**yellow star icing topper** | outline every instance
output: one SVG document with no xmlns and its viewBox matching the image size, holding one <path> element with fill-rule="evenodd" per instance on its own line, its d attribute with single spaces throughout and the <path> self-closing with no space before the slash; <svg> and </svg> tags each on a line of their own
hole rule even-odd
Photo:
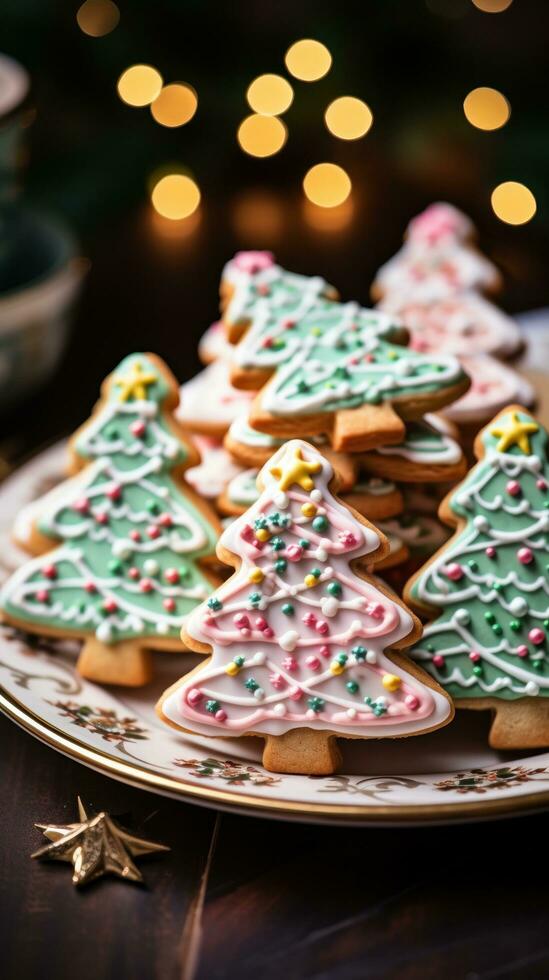
<svg viewBox="0 0 549 980">
<path fill-rule="evenodd" d="M 297 447 L 292 450 L 288 449 L 281 461 L 280 465 L 271 468 L 270 472 L 279 482 L 279 488 L 285 492 L 292 484 L 296 483 L 306 491 L 310 491 L 315 486 L 310 474 L 315 474 L 321 472 L 322 466 L 320 461 L 309 462 L 303 459 L 301 447 Z"/>
<path fill-rule="evenodd" d="M 132 365 L 131 371 L 128 375 L 121 377 L 116 377 L 113 382 L 122 388 L 119 394 L 119 400 L 123 402 L 130 399 L 143 400 L 147 400 L 147 386 L 153 384 L 158 381 L 158 376 L 152 372 L 147 373 L 143 371 L 142 363 L 136 360 Z"/>
<path fill-rule="evenodd" d="M 78 804 L 80 822 L 66 825 L 35 824 L 51 842 L 32 854 L 32 858 L 45 859 L 65 862 L 73 864 L 73 884 L 79 886 L 109 873 L 128 881 L 143 882 L 143 877 L 131 858 L 170 850 L 166 846 L 142 839 L 124 831 L 105 811 L 89 817 L 79 797 Z"/>
<path fill-rule="evenodd" d="M 517 445 L 525 455 L 529 455 L 531 451 L 529 435 L 539 431 L 539 425 L 533 421 L 523 422 L 520 420 L 517 412 L 511 412 L 506 418 L 505 423 L 490 429 L 490 434 L 499 439 L 495 449 L 499 452 L 506 452 L 512 445 Z"/>
</svg>

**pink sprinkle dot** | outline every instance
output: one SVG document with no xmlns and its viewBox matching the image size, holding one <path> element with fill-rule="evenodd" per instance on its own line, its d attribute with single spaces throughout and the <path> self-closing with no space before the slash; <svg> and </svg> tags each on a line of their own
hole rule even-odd
<svg viewBox="0 0 549 980">
<path fill-rule="evenodd" d="M 173 598 L 167 598 L 163 600 L 163 606 L 167 612 L 174 612 L 176 604 Z"/>
<path fill-rule="evenodd" d="M 46 603 L 49 601 L 49 592 L 45 589 L 41 589 L 36 592 L 36 597 L 39 602 Z"/>
<path fill-rule="evenodd" d="M 214 626 L 216 623 L 215 617 L 212 616 L 208 614 L 203 617 L 203 621 L 204 625 L 209 626 Z"/>
<path fill-rule="evenodd" d="M 533 553 L 530 548 L 525 547 L 519 549 L 517 553 L 518 560 L 523 564 L 528 564 L 532 562 L 533 558 Z"/>
<path fill-rule="evenodd" d="M 529 631 L 528 636 L 529 640 L 535 645 L 540 645 L 544 643 L 545 639 L 545 632 L 541 628 L 535 627 Z"/>
<path fill-rule="evenodd" d="M 74 510 L 80 513 L 84 514 L 88 512 L 89 508 L 89 502 L 87 498 L 81 498 L 77 500 L 72 504 Z"/>
<path fill-rule="evenodd" d="M 203 695 L 199 688 L 193 688 L 187 692 L 187 703 L 192 706 L 195 706 L 201 702 Z"/>
<path fill-rule="evenodd" d="M 118 608 L 117 604 L 114 599 L 110 598 L 105 600 L 103 604 L 103 609 L 108 613 L 113 613 L 117 612 Z"/>
<path fill-rule="evenodd" d="M 286 330 L 290 330 L 294 328 L 297 322 L 293 319 L 289 318 L 283 322 L 283 328 Z"/>
<path fill-rule="evenodd" d="M 265 638 L 269 639 L 274 637 L 274 633 L 273 629 L 269 626 L 268 626 L 263 630 L 263 634 Z"/>
<path fill-rule="evenodd" d="M 145 593 L 150 593 L 153 589 L 153 583 L 149 578 L 144 578 L 140 580 L 139 586 L 140 590 Z"/>
<path fill-rule="evenodd" d="M 241 612 L 235 614 L 233 618 L 233 622 L 235 626 L 239 629 L 249 629 L 250 623 L 248 616 Z"/>
<path fill-rule="evenodd" d="M 92 581 L 88 581 L 85 585 L 84 587 L 87 592 L 91 594 L 96 592 L 97 588 L 96 584 Z"/>
<path fill-rule="evenodd" d="M 329 627 L 328 623 L 324 620 L 318 620 L 315 625 L 316 632 L 322 635 L 326 635 L 329 631 Z"/>
<path fill-rule="evenodd" d="M 159 537 L 161 533 L 159 527 L 152 525 L 148 527 L 146 532 L 148 537 L 151 539 L 155 539 Z"/>
<path fill-rule="evenodd" d="M 237 252 L 234 259 L 234 263 L 237 268 L 242 271 L 252 275 L 257 273 L 274 265 L 274 257 L 273 253 L 269 251 L 253 250 Z"/>
<path fill-rule="evenodd" d="M 164 577 L 170 584 L 174 584 L 178 583 L 180 579 L 180 575 L 177 569 L 172 568 L 168 568 L 164 573 Z"/>
<path fill-rule="evenodd" d="M 268 626 L 268 624 L 265 618 L 260 616 L 255 619 L 255 627 L 259 630 L 264 631 Z"/>
<path fill-rule="evenodd" d="M 313 655 L 306 657 L 305 664 L 312 670 L 318 670 L 321 664 L 319 658 Z"/>
<path fill-rule="evenodd" d="M 458 581 L 462 578 L 464 573 L 461 565 L 454 562 L 447 565 L 445 571 L 446 576 L 453 581 Z"/>
<path fill-rule="evenodd" d="M 358 543 L 356 537 L 354 533 L 350 531 L 341 531 L 338 536 L 340 541 L 344 546 L 349 548 L 354 547 Z"/>
<path fill-rule="evenodd" d="M 384 614 L 384 608 L 381 603 L 377 602 L 378 603 L 369 603 L 366 609 L 366 613 L 375 619 L 382 619 Z"/>
<path fill-rule="evenodd" d="M 510 480 L 506 485 L 506 493 L 512 496 L 517 496 L 521 494 L 521 487 L 519 482 L 515 480 Z"/>
<path fill-rule="evenodd" d="M 145 422 L 141 420 L 137 420 L 130 425 L 130 431 L 135 437 L 140 438 L 146 433 L 146 426 Z"/>
<path fill-rule="evenodd" d="M 469 659 L 474 663 L 480 661 L 481 657 L 479 652 L 475 651 L 471 651 L 469 655 Z"/>
<path fill-rule="evenodd" d="M 316 623 L 316 618 L 315 614 L 311 612 L 308 612 L 303 615 L 302 620 L 305 625 L 310 627 L 314 627 Z"/>
<path fill-rule="evenodd" d="M 519 645 L 516 652 L 519 657 L 524 658 L 528 656 L 529 651 L 527 646 L 523 644 L 524 645 Z"/>
<path fill-rule="evenodd" d="M 240 631 L 242 638 L 249 638 L 251 635 L 251 630 L 248 628 L 241 628 Z"/>
<path fill-rule="evenodd" d="M 244 525 L 244 526 L 241 532 L 241 536 L 243 540 L 250 542 L 254 541 L 255 536 L 253 528 L 249 525 Z"/>
<path fill-rule="evenodd" d="M 217 721 L 219 722 L 223 722 L 227 719 L 227 715 L 224 709 L 218 709 L 220 710 L 216 711 L 214 716 Z"/>
<path fill-rule="evenodd" d="M 297 562 L 302 558 L 303 554 L 303 549 L 300 545 L 290 544 L 286 550 L 286 555 L 289 560 L 293 562 Z"/>
<path fill-rule="evenodd" d="M 439 654 L 435 654 L 432 659 L 434 666 L 438 668 L 442 668 L 445 664 L 445 660 L 443 656 Z"/>
<path fill-rule="evenodd" d="M 136 567 L 131 567 L 128 571 L 128 575 L 131 579 L 135 580 L 139 578 L 140 576 L 140 572 L 138 568 Z"/>
<path fill-rule="evenodd" d="M 291 672 L 297 669 L 298 665 L 296 659 L 292 656 L 288 656 L 283 659 L 282 664 L 283 669 Z"/>
<path fill-rule="evenodd" d="M 493 546 L 489 545 L 485 550 L 485 554 L 486 554 L 488 558 L 492 559 L 496 557 L 496 550 Z"/>
<path fill-rule="evenodd" d="M 122 491 L 120 486 L 114 483 L 106 492 L 107 497 L 112 500 L 116 500 L 120 499 Z"/>
<path fill-rule="evenodd" d="M 405 698 L 405 703 L 408 708 L 413 711 L 417 709 L 419 705 L 419 700 L 416 696 L 412 694 L 408 694 Z"/>
<path fill-rule="evenodd" d="M 109 518 L 107 512 L 99 511 L 101 512 L 96 512 L 94 516 L 97 523 L 104 525 L 108 524 Z"/>
<path fill-rule="evenodd" d="M 268 336 L 262 340 L 261 345 L 264 348 L 268 349 L 272 347 L 273 345 L 273 341 L 272 337 Z"/>
<path fill-rule="evenodd" d="M 276 689 L 281 689 L 285 687 L 286 683 L 285 679 L 282 675 L 278 673 L 274 673 L 269 676 L 269 680 L 272 686 Z"/>
<path fill-rule="evenodd" d="M 303 693 L 300 687 L 295 687 L 290 689 L 289 696 L 292 700 L 297 701 L 301 699 Z"/>
<path fill-rule="evenodd" d="M 162 513 L 158 519 L 159 524 L 164 527 L 169 527 L 173 525 L 173 520 L 171 515 L 167 513 Z"/>
<path fill-rule="evenodd" d="M 330 647 L 326 644 L 322 644 L 319 649 L 319 654 L 323 657 L 327 658 L 326 657 L 330 656 Z"/>
<path fill-rule="evenodd" d="M 269 296 L 270 294 L 270 287 L 266 284 L 261 284 L 257 286 L 257 292 L 262 296 Z"/>
<path fill-rule="evenodd" d="M 542 478 L 541 478 L 536 481 L 536 486 L 538 489 L 543 491 L 547 489 L 547 485 L 546 481 Z"/>
<path fill-rule="evenodd" d="M 57 570 L 55 564 L 47 564 L 42 570 L 45 577 L 49 579 L 55 579 L 57 576 Z"/>
<path fill-rule="evenodd" d="M 141 537 L 140 533 L 136 530 L 131 530 L 129 536 L 132 541 L 137 542 L 141 541 Z"/>
</svg>

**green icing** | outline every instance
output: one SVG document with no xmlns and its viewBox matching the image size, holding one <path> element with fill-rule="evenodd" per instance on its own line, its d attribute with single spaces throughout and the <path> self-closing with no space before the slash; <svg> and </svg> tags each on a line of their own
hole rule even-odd
<svg viewBox="0 0 549 980">
<path fill-rule="evenodd" d="M 105 402 L 80 433 L 75 448 L 79 456 L 90 461 L 76 487 L 73 480 L 37 523 L 43 533 L 61 544 L 46 555 L 27 563 L 10 578 L 1 592 L 0 603 L 7 613 L 21 621 L 84 633 L 93 633 L 107 644 L 135 637 L 178 637 L 182 622 L 189 612 L 213 590 L 196 561 L 214 551 L 217 537 L 209 522 L 173 479 L 170 471 L 185 460 L 188 451 L 175 437 L 160 407 L 169 390 L 157 367 L 140 354 L 124 359 L 114 377 L 127 378 L 136 360 L 157 379 L 146 387 L 146 399 L 120 401 L 121 387 L 113 383 Z M 113 602 L 117 608 L 110 612 L 104 605 Z"/>
<path fill-rule="evenodd" d="M 549 631 L 549 548 L 548 544 L 549 510 L 547 435 L 539 424 L 520 446 L 515 440 L 505 446 L 505 435 L 516 423 L 536 424 L 528 413 L 502 412 L 483 435 L 485 454 L 450 498 L 450 510 L 464 522 L 461 532 L 428 565 L 412 586 L 411 598 L 440 612 L 437 618 L 426 627 L 422 639 L 409 651 L 454 698 L 495 696 L 506 699 L 549 694 L 549 665 L 546 635 Z"/>
<path fill-rule="evenodd" d="M 251 326 L 236 349 L 236 360 L 244 367 L 263 367 L 276 370 L 275 376 L 263 393 L 262 406 L 274 414 L 303 414 L 357 407 L 366 403 L 377 404 L 386 399 L 438 392 L 463 381 L 463 373 L 455 359 L 427 356 L 391 343 L 398 340 L 401 328 L 383 313 L 363 308 L 355 303 L 337 303 L 321 296 L 322 280 L 312 279 L 295 286 L 293 275 L 278 270 L 277 275 L 258 283 L 251 279 L 238 285 L 228 311 L 230 320 L 245 318 Z"/>
</svg>

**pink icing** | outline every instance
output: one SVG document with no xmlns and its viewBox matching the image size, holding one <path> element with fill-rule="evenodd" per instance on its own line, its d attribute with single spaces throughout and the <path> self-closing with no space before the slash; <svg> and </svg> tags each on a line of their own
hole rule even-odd
<svg viewBox="0 0 549 980">
<path fill-rule="evenodd" d="M 241 251 L 236 253 L 233 261 L 236 267 L 241 271 L 252 275 L 264 270 L 274 265 L 275 259 L 273 253 L 269 251 Z"/>
</svg>

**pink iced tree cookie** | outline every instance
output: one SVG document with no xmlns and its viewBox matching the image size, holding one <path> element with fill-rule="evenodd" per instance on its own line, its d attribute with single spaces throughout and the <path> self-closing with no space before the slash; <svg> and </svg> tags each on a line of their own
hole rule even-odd
<svg viewBox="0 0 549 980">
<path fill-rule="evenodd" d="M 259 735 L 265 739 L 263 764 L 272 771 L 320 774 L 333 772 L 339 760 L 335 736 L 370 738 L 416 735 L 449 723 L 453 712 L 443 691 L 401 655 L 383 651 L 412 643 L 420 634 L 419 623 L 397 597 L 384 592 L 377 581 L 360 572 L 355 560 L 366 556 L 368 564 L 384 558 L 389 548 L 383 535 L 332 495 L 329 484 L 333 477 L 332 467 L 316 449 L 299 439 L 283 445 L 260 472 L 258 483 L 261 489 L 260 498 L 225 530 L 218 544 L 218 557 L 237 568 L 234 575 L 188 617 L 184 632 L 185 642 L 197 651 L 211 654 L 210 659 L 166 692 L 159 703 L 160 717 L 177 728 L 211 736 Z"/>
</svg>

